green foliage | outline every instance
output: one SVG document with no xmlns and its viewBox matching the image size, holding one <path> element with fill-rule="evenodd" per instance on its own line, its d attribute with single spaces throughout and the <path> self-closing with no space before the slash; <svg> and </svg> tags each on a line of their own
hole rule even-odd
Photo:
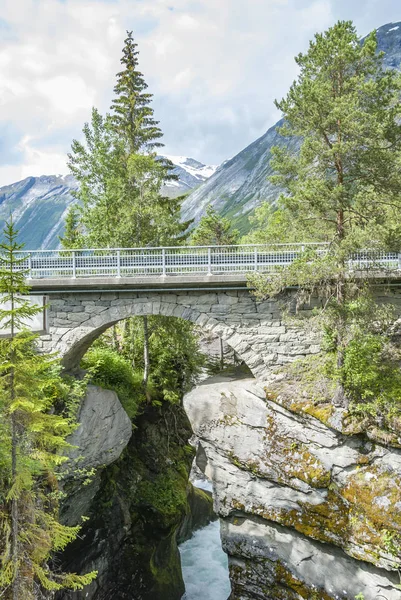
<svg viewBox="0 0 401 600">
<path fill-rule="evenodd" d="M 86 123 L 83 130 L 84 139 L 82 143 L 74 139 L 69 157 L 69 167 L 80 185 L 75 195 L 80 202 L 80 221 L 85 232 L 85 244 L 97 247 L 122 247 L 167 245 L 184 234 L 189 224 L 180 222 L 180 209 L 182 198 L 168 199 L 162 195 L 161 188 L 166 181 L 177 178 L 171 174 L 173 167 L 171 162 L 156 156 L 155 148 L 162 146 L 160 140 L 162 133 L 154 119 L 151 105 L 152 95 L 146 92 L 147 86 L 138 67 L 138 50 L 130 31 L 125 41 L 122 59 L 123 70 L 117 74 L 117 83 L 114 89 L 116 96 L 112 102 L 111 113 L 103 117 L 93 108 L 91 123 Z M 66 236 L 70 248 L 70 236 Z"/>
<path fill-rule="evenodd" d="M 112 242 L 114 234 L 119 224 L 119 213 L 121 209 L 124 192 L 124 155 L 122 145 L 116 138 L 111 125 L 110 116 L 102 117 L 95 107 L 92 111 L 91 123 L 86 123 L 83 128 L 84 142 L 73 140 L 68 165 L 71 172 L 78 182 L 79 186 L 73 193 L 79 202 L 80 220 L 84 233 L 84 245 L 106 247 Z M 68 248 L 67 239 L 63 247 Z"/>
<path fill-rule="evenodd" d="M 241 242 L 247 244 L 264 244 L 298 242 L 302 238 L 301 242 L 316 241 L 326 241 L 325 230 L 323 229 L 320 237 L 316 231 L 311 231 L 306 228 L 303 229 L 302 234 L 298 228 L 293 228 L 292 223 L 292 216 L 290 212 L 284 209 L 282 201 L 278 200 L 275 206 L 266 201 L 256 208 L 253 215 L 248 216 L 252 228 L 250 232 L 242 238 Z"/>
<path fill-rule="evenodd" d="M 115 390 L 125 410 L 131 419 L 134 420 L 141 402 L 145 399 L 142 384 L 141 372 L 133 370 L 132 366 L 126 358 L 111 348 L 99 345 L 91 348 L 85 355 L 81 364 L 82 368 L 87 369 L 92 382 L 104 388 Z"/>
<path fill-rule="evenodd" d="M 147 480 L 141 481 L 138 487 L 138 501 L 142 504 L 150 508 L 158 513 L 164 527 L 168 527 L 176 521 L 178 511 L 184 514 L 187 508 L 187 495 L 186 484 L 188 475 L 186 469 L 182 474 L 173 468 L 168 468 L 165 472 L 157 475 L 153 481 Z"/>
<path fill-rule="evenodd" d="M 150 376 L 148 384 L 148 394 L 154 404 L 162 401 L 179 402 L 183 396 L 195 383 L 205 362 L 205 358 L 199 350 L 197 337 L 193 324 L 174 317 L 150 316 L 148 320 L 150 367 Z M 124 377 L 128 378 L 129 368 L 136 384 L 141 399 L 145 391 L 138 389 L 140 380 L 144 367 L 144 330 L 142 320 L 139 316 L 128 320 L 102 336 L 96 344 L 101 349 L 90 350 L 84 359 L 83 364 L 84 368 L 88 367 L 87 357 L 93 367 L 94 360 L 91 356 L 102 356 L 103 348 L 107 349 L 104 356 L 107 357 L 109 352 L 113 354 L 116 364 L 127 370 Z M 110 385 L 110 378 L 106 378 Z"/>
<path fill-rule="evenodd" d="M 286 120 L 278 132 L 290 141 L 289 147 L 274 147 L 272 163 L 275 173 L 271 180 L 283 189 L 275 211 L 265 204 L 255 212 L 254 223 L 259 229 L 257 236 L 262 242 L 309 241 L 337 241 L 352 234 L 352 245 L 362 246 L 373 242 L 395 248 L 400 244 L 399 220 L 401 180 L 399 173 L 401 138 L 399 94 L 401 87 L 400 74 L 393 70 L 384 70 L 382 54 L 376 54 L 377 43 L 374 31 L 361 45 L 352 22 L 339 22 L 324 33 L 316 35 L 307 52 L 295 58 L 301 72 L 286 97 L 276 103 Z"/>
<path fill-rule="evenodd" d="M 401 375 L 400 364 L 401 356 L 400 352 L 390 345 L 388 340 L 383 336 L 376 335 L 371 333 L 365 334 L 359 333 L 349 343 L 344 354 L 344 363 L 341 370 L 342 378 L 346 392 L 352 403 L 350 408 L 358 414 L 371 416 L 387 425 L 392 419 L 401 417 Z"/>
<path fill-rule="evenodd" d="M 206 213 L 201 219 L 198 225 L 191 235 L 190 240 L 191 244 L 196 245 L 234 245 L 239 243 L 239 233 L 237 230 L 232 228 L 232 223 L 228 218 L 220 216 L 210 204 L 206 208 Z"/>
<path fill-rule="evenodd" d="M 292 214 L 292 220 L 282 215 L 289 228 L 300 237 L 311 233 L 320 235 L 317 239 L 342 240 L 345 235 L 352 236 L 352 243 L 363 244 L 380 238 L 389 221 L 397 224 L 400 207 L 401 178 L 399 172 L 401 141 L 401 128 L 399 121 L 401 110 L 398 100 L 401 87 L 400 75 L 395 71 L 383 68 L 383 54 L 376 55 L 377 42 L 374 32 L 366 38 L 364 44 L 360 44 L 355 28 L 350 22 L 339 22 L 325 33 L 316 35 L 306 54 L 301 54 L 295 59 L 301 71 L 298 79 L 292 86 L 286 98 L 275 104 L 284 113 L 285 121 L 280 133 L 285 137 L 298 136 L 302 141 L 299 153 L 279 147 L 274 148 L 272 165 L 277 174 L 272 177 L 273 182 L 283 187 L 285 191 L 280 200 L 280 210 Z"/>
<path fill-rule="evenodd" d="M 59 492 L 57 483 L 61 466 L 68 461 L 64 451 L 70 447 L 66 439 L 76 426 L 66 407 L 64 415 L 57 412 L 54 408 L 69 397 L 69 384 L 61 378 L 61 368 L 59 362 L 49 355 L 38 354 L 35 346 L 36 336 L 23 328 L 23 320 L 42 310 L 31 305 L 20 296 L 27 293 L 19 252 L 21 247 L 16 241 L 16 233 L 11 222 L 5 228 L 5 243 L 1 244 L 0 292 L 8 303 L 0 312 L 1 327 L 9 329 L 9 336 L 0 340 L 0 430 L 2 435 L 0 449 L 0 595 L 8 600 L 33 600 L 35 583 L 46 590 L 81 589 L 96 577 L 95 572 L 82 576 L 51 571 L 48 565 L 52 552 L 63 548 L 78 535 L 80 527 L 68 527 L 61 525 L 58 519 Z M 74 404 L 79 391 L 73 388 Z"/>
<path fill-rule="evenodd" d="M 180 401 L 185 393 L 194 385 L 204 363 L 204 357 L 199 351 L 197 337 L 192 324 L 184 320 L 172 317 L 152 316 L 148 318 L 149 324 L 149 348 L 151 372 L 150 383 L 153 389 L 160 395 L 163 400 L 174 402 Z M 143 329 L 140 319 L 136 318 L 128 321 L 125 325 L 122 351 L 137 368 L 143 369 Z"/>
</svg>

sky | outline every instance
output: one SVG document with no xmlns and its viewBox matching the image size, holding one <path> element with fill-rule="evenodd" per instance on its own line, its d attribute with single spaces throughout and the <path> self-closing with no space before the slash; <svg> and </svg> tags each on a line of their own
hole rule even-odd
<svg viewBox="0 0 401 600">
<path fill-rule="evenodd" d="M 386 23 L 401 21 L 401 0 L 0 0 L 0 187 L 34 175 L 67 174 L 66 157 L 74 138 L 81 139 L 83 124 L 90 119 L 91 107 L 96 106 L 103 114 L 110 106 L 126 30 L 133 30 L 140 52 L 140 68 L 153 96 L 153 108 L 164 134 L 164 154 L 190 156 L 207 164 L 218 164 L 232 157 L 265 132 L 280 116 L 274 106 L 274 99 L 284 96 L 297 74 L 294 56 L 306 49 L 315 32 L 323 31 L 339 19 L 353 20 L 361 36 Z"/>
</svg>

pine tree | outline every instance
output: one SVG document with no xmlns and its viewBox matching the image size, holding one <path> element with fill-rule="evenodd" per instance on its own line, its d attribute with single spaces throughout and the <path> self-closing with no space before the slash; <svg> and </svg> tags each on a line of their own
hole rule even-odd
<svg viewBox="0 0 401 600">
<path fill-rule="evenodd" d="M 232 224 L 230 220 L 225 217 L 220 216 L 213 207 L 209 204 L 206 209 L 206 213 L 201 219 L 198 225 L 192 234 L 190 240 L 192 245 L 233 245 L 238 244 L 239 238 L 239 234 L 238 230 L 232 228 Z"/>
<path fill-rule="evenodd" d="M 66 438 L 75 428 L 73 421 L 66 416 L 55 414 L 54 409 L 55 402 L 68 395 L 68 385 L 60 378 L 60 367 L 53 357 L 38 354 L 35 347 L 36 336 L 25 328 L 25 320 L 35 315 L 40 309 L 31 305 L 24 297 L 29 291 L 25 284 L 24 258 L 19 253 L 23 247 L 16 242 L 16 232 L 11 222 L 6 224 L 4 232 L 5 242 L 0 245 L 0 292 L 3 304 L 0 313 L 1 327 L 8 330 L 9 337 L 0 341 L 0 419 L 1 425 L 0 460 L 1 464 L 0 489 L 0 595 L 8 600 L 34 600 L 38 588 L 50 591 L 66 588 L 71 589 L 81 589 L 93 580 L 95 573 L 82 576 L 63 573 L 52 573 L 48 565 L 52 552 L 62 549 L 77 536 L 80 527 L 65 527 L 58 521 L 58 499 L 57 474 L 62 464 L 68 460 L 62 453 L 69 447 Z"/>
<path fill-rule="evenodd" d="M 279 210 L 268 219 L 265 241 L 310 240 L 330 242 L 325 252 L 308 251 L 298 258 L 290 267 L 268 277 L 255 275 L 249 278 L 259 296 L 275 294 L 290 286 L 297 286 L 299 303 L 314 294 L 321 297 L 325 308 L 320 320 L 326 334 L 326 346 L 336 358 L 332 371 L 337 379 L 337 401 L 345 404 L 347 350 L 351 350 L 356 339 L 361 340 L 364 334 L 385 333 L 385 317 L 381 328 L 380 307 L 374 307 L 369 296 L 369 278 L 352 277 L 348 263 L 356 251 L 368 248 L 379 251 L 399 245 L 399 220 L 401 212 L 401 106 L 399 101 L 401 78 L 395 71 L 384 69 L 383 54 L 378 54 L 375 31 L 361 43 L 351 22 L 339 22 L 323 34 L 317 34 L 310 44 L 308 52 L 295 58 L 300 71 L 287 96 L 275 104 L 284 115 L 284 124 L 280 129 L 281 136 L 299 143 L 273 149 L 272 165 L 276 173 L 271 180 L 285 190 L 278 202 Z M 377 316 L 375 332 L 369 320 L 375 312 Z M 371 269 L 383 268 L 373 261 Z M 281 238 L 277 239 L 277 225 Z"/>
<path fill-rule="evenodd" d="M 323 34 L 317 34 L 307 53 L 295 58 L 301 72 L 285 98 L 275 103 L 284 115 L 284 124 L 278 131 L 284 138 L 298 143 L 272 149 L 272 165 L 276 173 L 270 180 L 285 190 L 278 201 L 279 211 L 270 217 L 272 236 L 274 227 L 280 226 L 282 241 L 290 238 L 305 242 L 305 238 L 325 239 L 337 246 L 348 239 L 354 248 L 370 243 L 383 243 L 388 226 L 399 219 L 401 184 L 399 169 L 401 144 L 400 105 L 398 100 L 401 84 L 400 74 L 393 70 L 386 70 L 383 64 L 383 53 L 376 55 L 377 45 L 375 31 L 361 44 L 352 22 L 339 22 Z"/>
</svg>

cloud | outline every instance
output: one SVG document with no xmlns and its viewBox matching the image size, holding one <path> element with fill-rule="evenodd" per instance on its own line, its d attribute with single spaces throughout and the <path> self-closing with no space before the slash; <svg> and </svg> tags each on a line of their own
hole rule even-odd
<svg viewBox="0 0 401 600">
<path fill-rule="evenodd" d="M 4 137 L 0 145 L 0 185 L 31 175 L 66 172 L 65 159 L 73 138 L 78 138 L 94 104 L 104 113 L 110 105 L 126 29 L 133 29 L 140 51 L 140 67 L 154 97 L 155 113 L 165 134 L 166 153 L 188 155 L 210 163 L 218 163 L 232 156 L 263 133 L 279 117 L 272 100 L 285 94 L 297 71 L 293 56 L 305 49 L 314 32 L 325 29 L 338 18 L 355 18 L 365 30 L 399 18 L 393 0 L 368 0 L 364 0 L 155 0 L 0 0 L 0 133 Z"/>
</svg>

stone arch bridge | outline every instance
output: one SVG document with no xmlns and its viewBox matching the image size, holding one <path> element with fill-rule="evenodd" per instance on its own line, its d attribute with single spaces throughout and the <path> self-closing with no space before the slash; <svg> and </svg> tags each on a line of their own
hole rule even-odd
<svg viewBox="0 0 401 600">
<path fill-rule="evenodd" d="M 282 298 L 257 301 L 247 285 L 247 273 L 252 272 L 270 272 L 289 264 L 301 255 L 308 246 L 298 244 L 273 246 L 249 246 L 162 248 L 42 251 L 23 253 L 28 274 L 28 282 L 33 294 L 45 295 L 47 299 L 46 330 L 41 339 L 43 351 L 59 352 L 67 370 L 74 370 L 93 341 L 110 326 L 129 317 L 143 315 L 163 315 L 183 318 L 220 337 L 244 360 L 256 377 L 263 377 L 273 365 L 279 365 L 319 351 L 318 341 L 311 335 L 300 329 L 290 327 L 283 319 Z M 383 254 L 378 257 L 380 268 L 390 274 L 385 293 L 383 277 L 377 279 L 377 295 L 401 308 L 401 289 L 398 282 L 400 274 L 401 256 L 394 254 Z M 350 260 L 350 268 L 362 269 L 373 259 L 365 253 Z M 324 244 L 312 244 L 314 251 L 321 253 L 327 251 Z"/>
</svg>

